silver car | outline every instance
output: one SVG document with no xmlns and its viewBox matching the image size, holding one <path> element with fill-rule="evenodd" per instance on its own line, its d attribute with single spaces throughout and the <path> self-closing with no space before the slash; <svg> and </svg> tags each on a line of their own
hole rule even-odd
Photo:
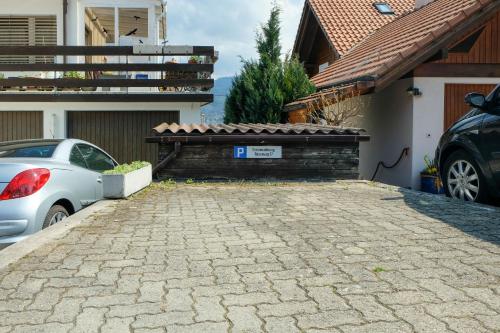
<svg viewBox="0 0 500 333">
<path fill-rule="evenodd" d="M 94 145 L 84 141 L 68 139 L 66 140 L 41 140 L 8 142 L 0 143 L 0 246 L 17 242 L 43 229 L 61 221 L 72 214 L 94 203 L 103 198 L 102 172 L 112 169 L 119 164 L 108 154 Z"/>
</svg>

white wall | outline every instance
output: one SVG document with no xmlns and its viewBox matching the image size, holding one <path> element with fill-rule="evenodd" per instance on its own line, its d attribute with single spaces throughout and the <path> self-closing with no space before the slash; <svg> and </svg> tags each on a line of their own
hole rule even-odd
<svg viewBox="0 0 500 333">
<path fill-rule="evenodd" d="M 142 111 L 180 111 L 180 123 L 200 124 L 200 103 L 163 103 L 159 102 L 137 103 L 113 103 L 91 102 L 77 102 L 73 103 L 55 102 L 38 103 L 28 102 L 24 103 L 10 102 L 0 103 L 0 111 L 44 111 L 44 138 L 65 138 L 67 133 L 66 128 L 66 111 Z"/>
<path fill-rule="evenodd" d="M 392 164 L 397 160 L 404 148 L 412 146 L 412 116 L 413 101 L 412 97 L 405 92 L 413 83 L 412 79 L 399 80 L 383 90 L 373 95 L 370 105 L 364 113 L 360 121 L 360 126 L 365 129 L 371 137 L 371 142 L 361 143 L 360 150 L 360 172 L 362 179 L 371 179 L 379 161 L 383 161 L 387 164 Z M 378 181 L 389 184 L 405 187 L 411 187 L 411 155 L 403 159 L 402 163 L 394 169 L 388 170 L 381 168 L 376 179 Z"/>
<path fill-rule="evenodd" d="M 420 173 L 424 168 L 424 157 L 427 155 L 433 158 L 440 138 L 444 131 L 444 117 L 445 83 L 468 84 L 496 84 L 500 83 L 500 78 L 414 78 L 414 86 L 418 88 L 422 91 L 422 96 L 417 96 L 413 98 L 413 135 L 412 139 L 413 155 L 411 182 L 413 188 L 420 189 Z"/>
</svg>

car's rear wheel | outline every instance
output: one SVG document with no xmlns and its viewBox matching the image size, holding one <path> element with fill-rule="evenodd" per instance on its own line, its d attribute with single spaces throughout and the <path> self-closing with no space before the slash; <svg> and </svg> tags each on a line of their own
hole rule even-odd
<svg viewBox="0 0 500 333">
<path fill-rule="evenodd" d="M 480 202 L 484 203 L 488 201 L 488 194 L 484 178 L 476 162 L 464 151 L 457 151 L 449 156 L 444 165 L 443 175 L 446 194 L 450 197 L 464 201 L 476 202 Z"/>
<path fill-rule="evenodd" d="M 62 221 L 68 217 L 69 217 L 69 214 L 67 210 L 62 206 L 58 205 L 54 205 L 49 211 L 44 221 L 43 228 L 44 229 L 56 224 Z"/>
</svg>

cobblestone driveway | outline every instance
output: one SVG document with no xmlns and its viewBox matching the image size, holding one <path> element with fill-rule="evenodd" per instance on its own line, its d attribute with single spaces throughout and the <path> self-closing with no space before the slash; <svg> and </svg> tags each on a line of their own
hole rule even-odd
<svg viewBox="0 0 500 333">
<path fill-rule="evenodd" d="M 63 239 L 40 249 L 0 273 L 0 332 L 227 332 L 408 332 L 500 332 L 500 210 L 445 201 L 433 197 L 360 183 L 338 183 L 332 184 L 267 186 L 261 185 L 233 185 L 179 186 L 167 191 L 156 188 L 129 201 L 117 202 L 114 208 L 96 215 L 87 223 L 75 228 Z"/>
</svg>

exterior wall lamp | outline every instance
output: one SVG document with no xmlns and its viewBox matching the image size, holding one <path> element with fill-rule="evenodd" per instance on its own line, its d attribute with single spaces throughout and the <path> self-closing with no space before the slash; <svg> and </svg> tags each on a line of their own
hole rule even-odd
<svg viewBox="0 0 500 333">
<path fill-rule="evenodd" d="M 412 86 L 407 89 L 407 93 L 411 96 L 422 96 L 422 93 L 420 89 L 416 87 L 415 87 Z"/>
</svg>

